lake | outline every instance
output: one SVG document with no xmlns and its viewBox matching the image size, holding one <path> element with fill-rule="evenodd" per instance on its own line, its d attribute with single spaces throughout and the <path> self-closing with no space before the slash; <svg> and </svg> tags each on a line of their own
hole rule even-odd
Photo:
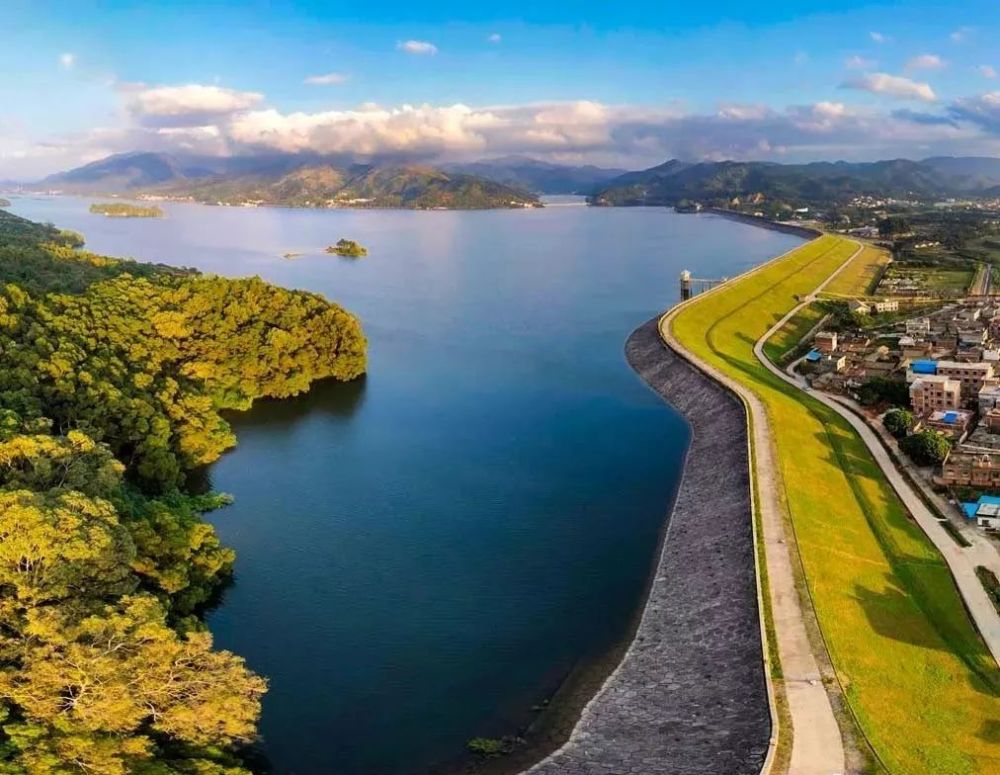
<svg viewBox="0 0 1000 775">
<path fill-rule="evenodd" d="M 236 581 L 208 619 L 218 645 L 240 654 L 271 682 L 261 724 L 264 751 L 276 773 L 415 774 L 460 755 L 468 738 L 514 733 L 569 673 L 603 654 L 625 637 L 642 598 L 687 445 L 687 427 L 625 364 L 622 347 L 631 330 L 677 300 L 680 270 L 705 278 L 732 275 L 800 243 L 798 238 L 707 215 L 677 215 L 658 208 L 613 209 L 574 207 L 482 212 L 331 211 L 220 208 L 168 203 L 164 219 L 110 219 L 88 213 L 89 199 L 13 197 L 12 212 L 80 231 L 92 251 L 188 266 L 229 276 L 258 275 L 283 286 L 320 292 L 360 316 L 370 343 L 369 375 L 353 384 L 322 384 L 297 400 L 260 402 L 249 412 L 230 416 L 240 445 L 211 468 L 212 486 L 237 496 L 234 506 L 209 515 L 225 542 L 237 550 Z M 340 259 L 320 252 L 341 237 L 360 241 L 371 253 L 361 260 Z M 293 260 L 281 258 L 289 250 L 307 254 Z"/>
</svg>

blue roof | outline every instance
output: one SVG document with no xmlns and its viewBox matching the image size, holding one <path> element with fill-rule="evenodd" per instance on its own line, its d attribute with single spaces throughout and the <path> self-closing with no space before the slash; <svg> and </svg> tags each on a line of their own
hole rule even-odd
<svg viewBox="0 0 1000 775">
<path fill-rule="evenodd" d="M 937 374 L 937 362 L 933 360 L 917 360 L 912 362 L 911 363 L 910 368 L 913 373 L 920 374 Z"/>
<path fill-rule="evenodd" d="M 980 506 L 987 505 L 1000 506 L 1000 496 L 996 496 L 982 495 L 976 503 L 962 503 L 961 508 L 965 517 L 969 519 L 974 519 Z"/>
<path fill-rule="evenodd" d="M 806 360 L 811 362 L 815 362 L 821 360 L 822 356 L 820 352 L 814 349 L 806 355 Z"/>
<path fill-rule="evenodd" d="M 959 416 L 957 411 L 945 411 L 943 418 L 944 422 L 949 423 L 953 423 L 957 421 Z"/>
</svg>

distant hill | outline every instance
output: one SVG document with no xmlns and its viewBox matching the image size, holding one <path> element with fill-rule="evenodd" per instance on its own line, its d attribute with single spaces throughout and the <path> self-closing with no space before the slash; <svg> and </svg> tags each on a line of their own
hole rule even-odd
<svg viewBox="0 0 1000 775">
<path fill-rule="evenodd" d="M 1000 185 L 1000 159 L 988 157 L 933 157 L 922 160 L 921 164 L 928 166 L 949 180 L 951 185 L 960 190 L 976 191 L 982 189 L 994 188 Z"/>
<path fill-rule="evenodd" d="M 967 195 L 986 195 L 990 187 L 1000 183 L 1000 160 L 939 157 L 918 162 L 902 159 L 866 163 L 824 162 L 788 165 L 769 162 L 737 162 L 733 161 L 692 163 L 673 160 L 646 170 L 623 174 L 593 194 L 592 203 L 604 205 L 672 205 L 686 199 L 712 204 L 723 204 L 735 198 L 750 198 L 807 205 L 825 205 L 846 201 L 858 195 L 930 198 Z"/>
<path fill-rule="evenodd" d="M 141 188 L 145 188 L 195 177 L 211 174 L 209 170 L 186 164 L 176 157 L 163 153 L 137 152 L 114 155 L 68 171 L 49 176 L 39 183 L 39 187 L 85 193 L 114 193 Z"/>
<path fill-rule="evenodd" d="M 249 175 L 232 177 L 220 176 L 161 187 L 156 191 L 165 195 L 190 197 L 198 202 L 232 204 L 248 203 L 299 207 L 342 207 L 432 209 L 482 209 L 538 206 L 539 200 L 534 194 L 483 178 L 421 166 L 387 166 L 354 165 L 345 168 L 322 164 L 301 167 L 283 175 Z"/>
<path fill-rule="evenodd" d="M 353 163 L 348 159 L 298 155 L 231 157 L 184 157 L 160 153 L 119 154 L 42 180 L 35 188 L 92 194 L 123 193 L 186 197 L 205 203 L 238 204 L 249 203 L 302 207 L 337 207 L 477 209 L 538 206 L 537 196 L 523 189 L 468 174 L 415 165 Z"/>
<path fill-rule="evenodd" d="M 523 156 L 508 156 L 500 158 L 444 165 L 442 169 L 474 175 L 540 194 L 571 194 L 588 195 L 627 171 L 619 169 L 610 169 L 589 165 L 578 166 L 555 164 Z"/>
</svg>

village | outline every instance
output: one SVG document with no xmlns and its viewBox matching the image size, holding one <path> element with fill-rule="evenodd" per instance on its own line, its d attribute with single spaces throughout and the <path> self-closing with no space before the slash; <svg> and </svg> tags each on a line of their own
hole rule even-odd
<svg viewBox="0 0 1000 775">
<path fill-rule="evenodd" d="M 884 441 L 911 460 L 910 472 L 924 478 L 920 484 L 946 499 L 957 517 L 996 536 L 1000 526 L 1000 297 L 974 296 L 933 307 L 914 305 L 900 313 L 900 299 L 890 298 L 847 301 L 851 316 L 838 316 L 836 326 L 829 326 L 832 316 L 827 314 L 810 332 L 807 351 L 787 367 L 806 378 L 810 388 L 838 396 L 858 410 L 880 431 Z"/>
</svg>

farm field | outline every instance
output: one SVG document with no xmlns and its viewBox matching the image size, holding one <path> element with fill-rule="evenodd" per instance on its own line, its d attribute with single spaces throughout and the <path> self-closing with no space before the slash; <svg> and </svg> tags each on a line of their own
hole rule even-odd
<svg viewBox="0 0 1000 775">
<path fill-rule="evenodd" d="M 960 266 L 928 266 L 894 263 L 887 269 L 877 290 L 878 294 L 893 295 L 895 283 L 908 283 L 917 290 L 916 295 L 928 295 L 961 296 L 967 292 L 975 273 L 975 267 L 971 264 L 966 267 Z"/>
<path fill-rule="evenodd" d="M 838 414 L 768 372 L 753 356 L 753 343 L 796 302 L 796 296 L 811 292 L 855 251 L 854 242 L 825 235 L 756 273 L 728 284 L 683 309 L 672 321 L 673 335 L 692 352 L 757 392 L 768 411 L 786 500 L 808 587 L 827 648 L 851 710 L 885 770 L 894 774 L 965 775 L 997 771 L 1000 709 L 1000 673 L 968 618 L 945 563 L 907 514 L 859 437 Z"/>
<path fill-rule="evenodd" d="M 869 295 L 875 291 L 874 287 L 881 271 L 890 262 L 890 257 L 884 249 L 871 246 L 865 246 L 861 253 L 853 259 L 847 268 L 827 286 L 824 293 L 833 296 L 853 297 Z"/>
</svg>

